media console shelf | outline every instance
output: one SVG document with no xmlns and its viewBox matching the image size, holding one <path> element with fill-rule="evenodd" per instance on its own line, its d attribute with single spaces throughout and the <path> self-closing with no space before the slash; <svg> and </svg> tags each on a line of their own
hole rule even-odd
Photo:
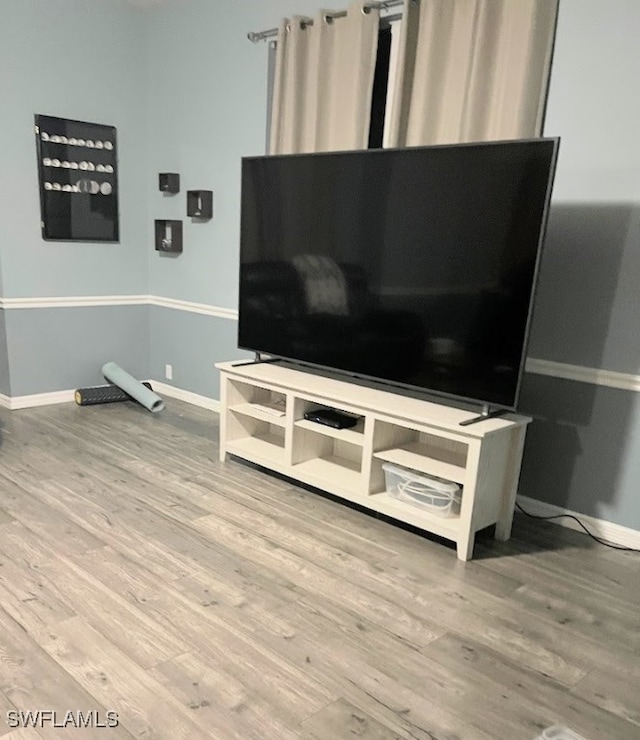
<svg viewBox="0 0 640 740">
<path fill-rule="evenodd" d="M 221 377 L 220 458 L 223 462 L 229 453 L 457 543 L 458 559 L 471 559 L 476 532 L 494 523 L 496 539 L 509 539 L 528 417 L 510 414 L 461 428 L 458 423 L 475 416 L 474 412 L 370 388 L 269 363 L 245 365 L 217 364 Z M 383 463 L 387 462 L 452 481 L 462 485 L 461 504 L 446 518 L 397 499 L 386 491 Z M 306 411 L 323 407 L 362 416 L 356 427 L 340 430 L 303 419 Z"/>
</svg>

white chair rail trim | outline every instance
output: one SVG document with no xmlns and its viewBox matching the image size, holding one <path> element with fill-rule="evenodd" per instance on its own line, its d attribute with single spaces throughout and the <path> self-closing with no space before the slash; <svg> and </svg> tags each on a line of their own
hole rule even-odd
<svg viewBox="0 0 640 740">
<path fill-rule="evenodd" d="M 155 295 L 106 295 L 104 296 L 80 296 L 0 298 L 0 308 L 5 310 L 24 309 L 74 308 L 108 306 L 148 305 L 231 320 L 238 320 L 238 309 Z M 592 384 L 600 386 L 636 392 L 640 392 L 640 374 L 636 374 L 589 367 L 535 358 L 527 358 L 526 369 L 528 373 Z"/>
</svg>

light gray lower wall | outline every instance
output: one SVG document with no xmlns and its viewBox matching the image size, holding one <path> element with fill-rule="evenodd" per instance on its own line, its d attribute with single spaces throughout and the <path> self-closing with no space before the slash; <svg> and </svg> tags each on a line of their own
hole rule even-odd
<svg viewBox="0 0 640 740">
<path fill-rule="evenodd" d="M 149 378 L 149 319 L 147 306 L 109 306 L 37 309 L 15 309 L 4 311 L 5 315 L 12 397 L 71 389 L 105 383 L 99 370 L 105 362 L 114 361 L 138 378 Z"/>
<path fill-rule="evenodd" d="M 150 306 L 150 342 L 151 350 L 150 377 L 175 386 L 210 398 L 219 399 L 219 375 L 213 364 L 219 362 L 252 356 L 237 348 L 237 321 L 160 307 Z M 173 380 L 165 379 L 165 364 L 171 364 L 173 369 Z"/>
<path fill-rule="evenodd" d="M 632 392 L 526 373 L 518 410 L 535 418 L 528 430 L 520 486 L 521 494 L 571 510 L 635 529 L 640 530 L 640 497 L 637 490 L 640 477 L 640 394 Z"/>
<path fill-rule="evenodd" d="M 0 202 L 1 244 L 4 297 L 148 294 L 147 259 L 152 246 L 146 229 L 150 220 L 144 199 L 147 165 L 146 83 L 144 63 L 145 13 L 127 0 L 92 2 L 81 0 L 2 0 L 0 7 L 0 97 L 2 108 L 0 135 L 4 144 L 0 172 Z M 82 242 L 44 242 L 40 230 L 40 213 L 34 117 L 38 113 L 117 127 L 118 181 L 118 200 L 120 216 L 120 239 L 118 243 Z M 84 159 L 79 149 L 72 158 Z"/>
<path fill-rule="evenodd" d="M 5 311 L 0 308 L 0 394 L 6 395 L 10 395 L 10 384 L 9 367 L 5 320 Z"/>
</svg>

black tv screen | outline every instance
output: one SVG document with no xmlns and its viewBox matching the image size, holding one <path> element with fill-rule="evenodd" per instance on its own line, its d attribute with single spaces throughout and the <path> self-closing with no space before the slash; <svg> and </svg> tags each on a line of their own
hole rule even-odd
<svg viewBox="0 0 640 740">
<path fill-rule="evenodd" d="M 551 193 L 558 139 L 533 140 L 347 152 L 250 157 L 242 160 L 242 190 L 239 319 L 239 347 L 379 382 L 511 408 L 515 408 L 524 359 L 538 263 Z"/>
</svg>

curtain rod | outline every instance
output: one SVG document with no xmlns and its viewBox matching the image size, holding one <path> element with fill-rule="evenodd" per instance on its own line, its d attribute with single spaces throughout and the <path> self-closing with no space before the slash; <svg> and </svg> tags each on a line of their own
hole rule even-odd
<svg viewBox="0 0 640 740">
<path fill-rule="evenodd" d="M 364 6 L 364 11 L 368 13 L 372 9 L 384 10 L 404 4 L 404 0 L 382 0 L 379 2 L 372 2 Z M 248 32 L 247 37 L 251 42 L 256 43 L 278 35 L 278 28 L 273 28 L 259 32 Z M 344 17 L 348 14 L 346 10 L 332 13 L 327 13 L 325 17 L 330 21 L 336 18 Z M 305 26 L 313 25 L 313 19 L 303 21 Z M 387 17 L 387 20 L 395 20 L 400 19 L 401 15 L 391 17 Z"/>
</svg>

